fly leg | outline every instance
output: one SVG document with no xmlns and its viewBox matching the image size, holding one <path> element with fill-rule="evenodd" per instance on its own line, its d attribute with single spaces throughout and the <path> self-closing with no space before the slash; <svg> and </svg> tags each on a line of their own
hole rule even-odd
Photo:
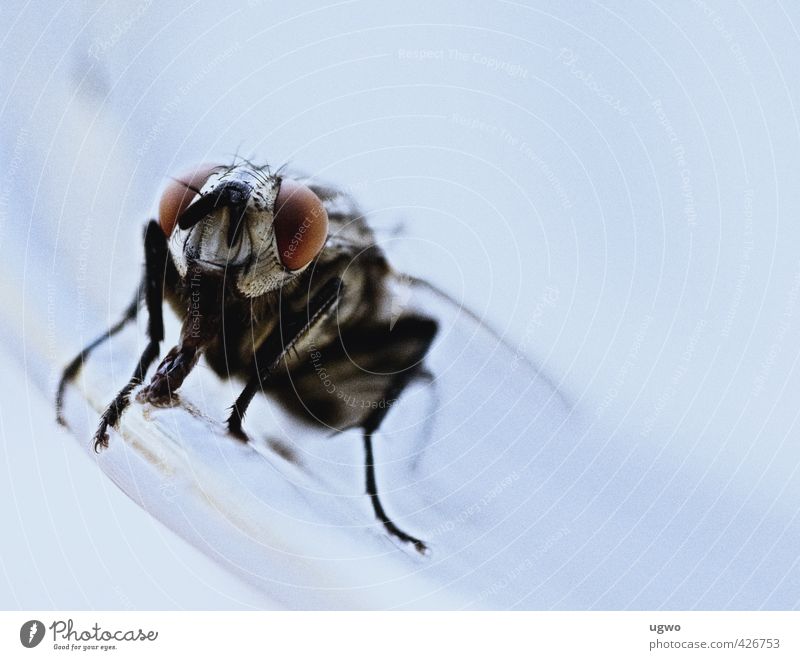
<svg viewBox="0 0 800 660">
<path fill-rule="evenodd" d="M 421 317 L 406 317 L 398 320 L 390 331 L 392 340 L 405 349 L 402 359 L 407 362 L 409 366 L 396 372 L 384 393 L 379 405 L 366 417 L 362 424 L 365 457 L 366 489 L 371 501 L 375 515 L 389 533 L 404 542 L 412 544 L 419 553 L 425 554 L 428 548 L 424 542 L 400 529 L 386 513 L 379 496 L 376 478 L 373 445 L 373 436 L 378 429 L 389 411 L 391 403 L 397 400 L 411 381 L 426 374 L 422 368 L 422 362 L 437 332 L 437 324 L 433 320 Z"/>
<path fill-rule="evenodd" d="M 392 536 L 412 545 L 422 554 L 426 551 L 425 543 L 399 528 L 386 511 L 381 500 L 377 481 L 373 441 L 392 405 L 402 394 L 411 382 L 426 377 L 423 361 L 437 332 L 438 324 L 432 319 L 418 314 L 406 314 L 392 324 L 387 320 L 361 323 L 342 328 L 336 340 L 314 348 L 309 359 L 293 366 L 291 373 L 273 373 L 269 385 L 270 393 L 292 412 L 325 428 L 338 430 L 361 429 L 365 456 L 366 492 L 369 496 L 375 516 Z"/>
<path fill-rule="evenodd" d="M 65 367 L 58 385 L 55 404 L 57 422 L 64 426 L 68 426 L 63 416 L 63 404 L 66 387 L 79 373 L 85 361 L 94 350 L 119 332 L 130 322 L 135 319 L 142 290 L 140 285 L 136 291 L 134 298 L 124 312 L 122 316 L 118 321 L 90 343 Z"/>
<path fill-rule="evenodd" d="M 148 385 L 137 394 L 137 400 L 141 403 L 150 403 L 154 405 L 163 406 L 169 405 L 173 400 L 174 393 L 180 387 L 199 359 L 201 352 L 202 346 L 193 342 L 183 342 L 170 350 L 159 365 Z"/>
<path fill-rule="evenodd" d="M 145 272 L 142 286 L 144 290 L 146 306 L 148 314 L 148 325 L 147 332 L 149 340 L 128 383 L 124 386 L 102 414 L 99 426 L 94 436 L 94 448 L 96 452 L 108 446 L 108 426 L 116 427 L 122 414 L 129 404 L 131 391 L 143 380 L 147 370 L 158 355 L 159 345 L 163 339 L 164 333 L 162 310 L 163 296 L 163 288 L 169 262 L 167 241 L 158 223 L 154 220 L 148 223 L 145 233 Z"/>
<path fill-rule="evenodd" d="M 343 291 L 343 282 L 338 278 L 333 278 L 323 285 L 310 301 L 308 307 L 301 313 L 292 314 L 281 307 L 281 318 L 277 328 L 259 347 L 254 356 L 254 367 L 245 387 L 233 405 L 227 423 L 230 433 L 241 440 L 246 441 L 247 437 L 242 428 L 242 422 L 247 409 L 256 393 L 267 384 L 284 359 L 315 326 L 324 320 L 341 298 Z"/>
<path fill-rule="evenodd" d="M 205 280 L 201 272 L 192 278 L 192 291 L 188 298 L 188 307 L 182 328 L 179 343 L 170 350 L 161 362 L 147 385 L 137 395 L 137 401 L 160 406 L 168 405 L 173 402 L 175 393 L 196 365 L 203 351 L 219 335 L 224 291 L 220 288 L 219 281 L 213 278 Z"/>
</svg>

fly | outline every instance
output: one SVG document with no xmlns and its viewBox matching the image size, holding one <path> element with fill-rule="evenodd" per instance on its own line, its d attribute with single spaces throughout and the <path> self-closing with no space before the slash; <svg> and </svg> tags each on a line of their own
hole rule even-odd
<svg viewBox="0 0 800 660">
<path fill-rule="evenodd" d="M 144 231 L 144 274 L 134 297 L 119 321 L 87 346 L 65 368 L 57 391 L 56 406 L 60 423 L 65 387 L 73 380 L 92 351 L 134 320 L 142 302 L 147 314 L 147 344 L 131 376 L 102 414 L 93 439 L 95 452 L 109 446 L 109 429 L 117 427 L 135 389 L 144 383 L 149 369 L 158 357 L 164 336 L 163 303 L 169 304 L 183 322 L 179 338 L 135 397 L 140 402 L 168 406 L 202 355 L 219 377 L 241 379 L 245 386 L 231 408 L 226 424 L 231 435 L 244 442 L 248 439 L 242 423 L 249 405 L 259 390 L 269 394 L 294 413 L 317 424 L 337 430 L 361 428 L 364 449 L 366 488 L 376 516 L 389 534 L 425 553 L 426 544 L 399 528 L 386 513 L 379 496 L 374 464 L 373 438 L 393 404 L 413 380 L 424 376 L 423 362 L 437 332 L 437 321 L 419 312 L 405 312 L 391 286 L 394 273 L 354 200 L 342 191 L 302 177 L 290 177 L 244 160 L 228 165 L 202 165 L 171 181 L 160 199 L 158 220 L 150 220 Z"/>
</svg>

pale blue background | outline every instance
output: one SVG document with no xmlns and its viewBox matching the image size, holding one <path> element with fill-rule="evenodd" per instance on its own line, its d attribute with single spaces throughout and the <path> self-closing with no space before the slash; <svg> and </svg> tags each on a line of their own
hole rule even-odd
<svg viewBox="0 0 800 660">
<path fill-rule="evenodd" d="M 800 266 L 800 81 L 800 12 L 793 3 L 708 2 L 580 2 L 244 3 L 237 7 L 220 3 L 5 3 L 0 13 L 0 154 L 0 273 L 2 278 L 0 434 L 2 438 L 0 608 L 216 608 L 252 605 L 251 593 L 129 503 L 52 421 L 51 396 L 57 367 L 122 307 L 110 294 L 111 284 L 128 295 L 138 274 L 140 228 L 166 175 L 184 164 L 240 152 L 278 164 L 287 162 L 350 187 L 388 233 L 395 225 L 442 248 L 453 258 L 402 264 L 462 298 L 527 351 L 577 405 L 626 437 L 622 461 L 607 473 L 650 486 L 633 492 L 636 534 L 656 539 L 668 521 L 706 553 L 698 563 L 640 566 L 641 582 L 608 592 L 628 566 L 617 562 L 572 592 L 583 576 L 560 575 L 568 599 L 534 607 L 796 608 L 800 598 L 799 446 Z M 610 524 L 593 542 L 614 548 L 632 528 Z M 541 303 L 548 287 L 559 294 L 554 304 Z M 650 583 L 664 586 L 643 599 L 641 590 Z M 695 488 L 670 490 L 670 478 Z"/>
</svg>

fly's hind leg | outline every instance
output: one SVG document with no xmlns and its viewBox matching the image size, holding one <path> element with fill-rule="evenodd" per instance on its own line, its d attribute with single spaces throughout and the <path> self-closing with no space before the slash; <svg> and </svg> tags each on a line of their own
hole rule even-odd
<svg viewBox="0 0 800 660">
<path fill-rule="evenodd" d="M 310 352 L 308 360 L 294 368 L 290 374 L 281 374 L 270 390 L 286 407 L 322 426 L 338 430 L 361 428 L 365 458 L 366 489 L 375 515 L 389 534 L 425 553 L 427 548 L 424 542 L 401 529 L 390 517 L 382 503 L 377 482 L 374 440 L 379 437 L 380 428 L 390 410 L 412 381 L 429 378 L 423 366 L 423 361 L 437 332 L 437 322 L 421 315 L 405 315 L 392 324 L 388 321 L 360 324 L 342 329 L 337 340 L 325 346 L 316 347 Z"/>
<path fill-rule="evenodd" d="M 437 325 L 435 321 L 422 317 L 406 317 L 398 320 L 388 332 L 384 331 L 374 338 L 362 337 L 351 337 L 347 339 L 355 345 L 360 345 L 369 350 L 369 345 L 383 337 L 389 350 L 394 346 L 399 354 L 396 358 L 400 362 L 394 364 L 396 371 L 390 378 L 389 383 L 377 405 L 362 422 L 365 463 L 366 489 L 371 501 L 375 515 L 389 533 L 404 542 L 412 544 L 419 553 L 425 554 L 428 548 L 424 542 L 399 528 L 385 511 L 379 495 L 376 477 L 373 444 L 373 436 L 379 429 L 393 402 L 397 401 L 411 381 L 417 378 L 426 376 L 422 362 L 437 332 Z"/>
</svg>

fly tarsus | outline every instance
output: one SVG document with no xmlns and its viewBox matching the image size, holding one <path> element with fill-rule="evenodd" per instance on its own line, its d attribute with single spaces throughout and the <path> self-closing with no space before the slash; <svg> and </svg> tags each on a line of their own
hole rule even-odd
<svg viewBox="0 0 800 660">
<path fill-rule="evenodd" d="M 197 348 L 193 346 L 182 345 L 172 348 L 165 357 L 152 377 L 149 384 L 137 394 L 137 401 L 150 403 L 154 405 L 163 406 L 173 403 L 173 394 L 178 389 L 197 362 L 199 355 Z"/>
<path fill-rule="evenodd" d="M 156 358 L 158 353 L 158 341 L 150 341 L 141 356 L 136 369 L 126 385 L 120 390 L 114 399 L 103 412 L 99 426 L 93 438 L 93 445 L 95 452 L 99 453 L 102 448 L 108 447 L 108 427 L 116 427 L 123 413 L 130 403 L 130 395 L 133 389 L 141 383 L 149 367 Z"/>
<path fill-rule="evenodd" d="M 376 515 L 382 523 L 384 527 L 389 533 L 403 542 L 411 544 L 420 555 L 428 555 L 428 547 L 424 542 L 400 529 L 385 513 L 380 502 L 376 494 L 372 499 L 373 505 Z"/>
<path fill-rule="evenodd" d="M 99 426 L 93 437 L 93 448 L 95 452 L 99 454 L 102 450 L 108 448 L 109 444 L 109 438 L 107 429 L 108 427 L 108 423 L 102 420 Z"/>
<path fill-rule="evenodd" d="M 389 534 L 404 542 L 412 545 L 422 555 L 428 555 L 428 546 L 422 541 L 399 528 L 391 519 L 385 511 L 379 497 L 375 473 L 374 457 L 372 445 L 372 432 L 366 431 L 363 436 L 365 452 L 366 484 L 367 493 L 372 503 L 374 512 L 377 517 Z"/>
<path fill-rule="evenodd" d="M 257 388 L 254 381 L 250 380 L 235 402 L 230 408 L 231 412 L 227 420 L 227 426 L 229 431 L 234 437 L 243 442 L 248 442 L 248 437 L 242 428 L 242 424 L 245 413 L 256 392 Z"/>
</svg>

